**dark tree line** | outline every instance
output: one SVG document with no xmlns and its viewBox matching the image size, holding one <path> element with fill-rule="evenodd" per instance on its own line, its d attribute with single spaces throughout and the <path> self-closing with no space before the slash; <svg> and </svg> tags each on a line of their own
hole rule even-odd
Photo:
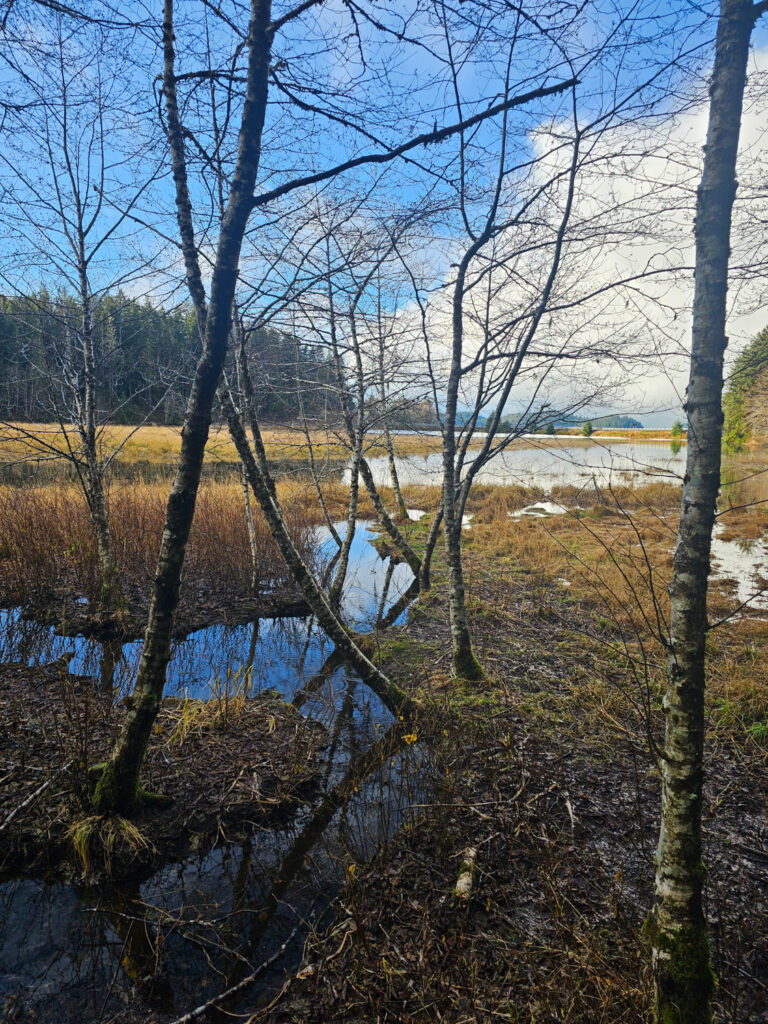
<svg viewBox="0 0 768 1024">
<path fill-rule="evenodd" d="M 199 352 L 199 334 L 194 313 L 188 303 L 167 311 L 119 292 L 99 299 L 93 303 L 93 333 L 99 419 L 121 424 L 136 424 L 146 421 L 176 426 L 182 422 L 192 368 Z M 44 290 L 27 296 L 0 296 L 0 420 L 47 423 L 69 418 L 60 387 L 76 344 L 81 314 L 76 298 L 66 293 L 55 294 Z M 338 408 L 333 368 L 321 346 L 304 344 L 284 332 L 263 328 L 251 331 L 251 359 L 259 368 L 256 402 L 260 414 L 265 421 L 289 421 L 298 417 L 300 388 L 304 412 L 310 417 L 324 417 Z"/>
</svg>

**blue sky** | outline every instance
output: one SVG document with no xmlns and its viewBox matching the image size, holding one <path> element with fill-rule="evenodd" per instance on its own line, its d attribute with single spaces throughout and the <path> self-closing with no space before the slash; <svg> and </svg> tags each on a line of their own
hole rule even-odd
<svg viewBox="0 0 768 1024">
<path fill-rule="evenodd" d="M 451 48 L 433 9 L 417 2 L 369 6 L 386 31 L 360 18 L 355 26 L 344 4 L 329 0 L 278 34 L 273 54 L 274 74 L 285 92 L 273 84 L 258 191 L 376 148 L 375 137 L 390 146 L 411 135 L 467 117 L 504 93 L 511 38 L 518 33 L 511 66 L 512 94 L 578 74 L 579 123 L 595 119 L 620 96 L 626 101 L 609 123 L 615 131 L 622 120 L 637 124 L 638 145 L 682 97 L 668 95 L 671 85 L 703 102 L 703 79 L 710 57 L 716 5 L 672 2 L 594 2 L 577 26 L 560 26 L 557 5 L 541 5 L 537 25 L 495 12 L 486 15 L 479 43 L 462 17 L 474 5 L 458 5 L 451 13 Z M 121 281 L 134 292 L 151 291 L 155 302 L 183 298 L 184 286 L 178 255 L 169 239 L 175 238 L 173 192 L 156 114 L 155 78 L 160 70 L 158 35 L 150 26 L 161 4 L 135 2 L 119 4 L 121 15 L 146 19 L 139 31 L 113 30 L 106 34 L 101 72 L 120 98 L 120 119 L 108 125 L 107 157 L 112 194 L 92 238 L 108 233 L 129 201 L 132 212 L 94 257 L 94 288 L 112 286 Z M 329 186 L 329 195 L 366 196 L 367 216 L 384 220 L 413 203 L 454 200 L 454 207 L 429 225 L 422 240 L 434 283 L 451 280 L 450 262 L 466 241 L 465 223 L 456 204 L 460 143 L 458 138 L 413 152 L 410 162 L 346 174 Z M 0 208 L 6 284 L 17 285 L 50 278 L 54 248 L 40 242 L 41 231 L 18 231 L 33 190 L 40 184 L 40 139 L 26 139 L 16 131 L 16 147 L 0 175 L 6 198 Z M 509 206 L 514 208 L 517 182 L 529 184 L 525 164 L 535 152 L 534 135 L 567 122 L 572 96 L 566 94 L 528 104 L 511 115 L 507 154 Z M 201 3 L 180 3 L 177 29 L 178 73 L 206 68 L 209 42 L 216 67 L 228 66 L 235 35 L 211 18 L 206 25 Z M 487 195 L 499 154 L 499 118 L 465 138 L 468 224 L 476 230 L 487 210 Z M 254 268 L 263 257 L 261 238 L 279 236 L 292 215 L 306 206 L 307 194 L 302 191 L 254 215 L 248 259 Z M 199 240 L 205 253 L 216 241 L 216 198 L 210 171 L 199 162 L 192 179 Z M 195 136 L 191 151 L 213 152 L 209 93 L 182 88 L 183 117 Z M 681 371 L 670 369 L 674 384 L 659 376 L 656 399 L 652 387 L 630 389 L 625 407 L 651 407 L 657 399 L 669 408 L 655 419 L 670 419 Z M 69 40 L 72 61 L 85 63 L 83 97 L 96 79 L 95 31 L 85 26 Z M 47 16 L 14 25 L 35 49 L 54 49 Z M 7 65 L 0 73 L 0 89 L 16 99 L 26 89 Z M 288 94 L 353 122 L 360 131 L 297 106 Z M 231 166 L 237 135 L 231 130 L 222 147 L 225 166 Z M 747 336 L 759 314 L 752 311 L 737 328 L 737 343 Z M 150 171 L 155 177 L 137 200 L 135 185 Z M 761 26 L 755 34 L 756 50 L 766 45 L 768 26 Z M 673 54 L 682 54 L 678 71 L 664 71 Z M 458 108 L 450 68 L 451 55 L 457 67 Z M 687 328 L 681 318 L 678 343 L 684 348 Z M 695 122 L 695 113 L 678 117 L 678 123 Z M 294 5 L 275 3 L 277 16 Z M 236 103 L 230 123 L 236 128 Z"/>
</svg>

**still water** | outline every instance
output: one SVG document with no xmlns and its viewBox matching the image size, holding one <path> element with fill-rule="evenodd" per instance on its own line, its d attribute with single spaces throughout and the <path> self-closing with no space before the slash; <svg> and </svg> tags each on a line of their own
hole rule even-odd
<svg viewBox="0 0 768 1024">
<path fill-rule="evenodd" d="M 321 770 L 323 786 L 317 801 L 280 828 L 254 828 L 247 842 L 226 846 L 162 869 L 145 882 L 91 888 L 38 878 L 14 878 L 0 884 L 0 1019 L 55 1024 L 94 1024 L 138 1008 L 136 1020 L 153 1011 L 153 1020 L 171 1020 L 242 980 L 272 956 L 277 958 L 228 1009 L 254 1008 L 299 960 L 307 931 L 327 907 L 350 866 L 369 859 L 428 791 L 427 753 L 420 744 L 389 746 L 386 735 L 394 719 L 382 704 L 348 669 L 339 668 L 300 706 L 303 714 L 324 724 L 330 737 Z M 216 626 L 199 631 L 174 645 L 166 693 L 201 697 L 241 688 L 247 677 L 251 694 L 274 688 L 288 701 L 318 672 L 332 648 L 309 620 L 283 619 L 236 627 Z M 389 566 L 368 542 L 373 535 L 367 524 L 359 524 L 352 547 L 352 564 L 344 595 L 346 617 L 360 629 L 368 628 L 407 588 L 413 577 L 406 565 Z M 50 628 L 23 621 L 16 609 L 2 612 L 2 660 L 39 664 L 74 650 L 71 671 L 98 676 L 104 653 L 98 641 L 55 636 Z M 140 642 L 123 645 L 117 659 L 115 686 L 123 692 L 133 677 L 141 649 Z M 354 774 L 355 788 L 345 785 Z"/>
<path fill-rule="evenodd" d="M 504 485 L 517 484 L 548 493 L 553 487 L 566 485 L 585 486 L 594 482 L 602 488 L 612 483 L 636 486 L 658 479 L 681 480 L 685 468 L 686 446 L 677 442 L 661 442 L 605 441 L 574 438 L 552 438 L 545 440 L 530 439 L 506 449 L 480 470 L 476 478 L 478 483 Z M 399 457 L 396 462 L 401 484 L 439 485 L 442 475 L 442 456 L 439 452 L 424 456 Z M 368 459 L 377 484 L 386 485 L 390 482 L 388 461 L 384 456 Z M 343 481 L 348 483 L 349 475 L 347 470 Z M 468 453 L 468 462 L 472 462 L 472 452 Z"/>
</svg>

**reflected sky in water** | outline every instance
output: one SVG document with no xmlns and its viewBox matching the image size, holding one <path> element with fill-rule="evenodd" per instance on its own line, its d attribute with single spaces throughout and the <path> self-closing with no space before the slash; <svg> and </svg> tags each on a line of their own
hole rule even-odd
<svg viewBox="0 0 768 1024">
<path fill-rule="evenodd" d="M 141 885 L 127 883 L 95 889 L 34 879 L 13 879 L 0 885 L 0 1020 L 17 1007 L 20 1020 L 49 1024 L 95 1024 L 129 1007 L 139 1007 L 139 1019 L 152 1008 L 182 1014 L 235 981 L 240 964 L 251 969 L 274 953 L 300 923 L 287 951 L 239 1004 L 253 1008 L 261 992 L 271 992 L 286 968 L 298 962 L 309 921 L 327 906 L 350 864 L 368 860 L 408 813 L 410 805 L 424 798 L 426 752 L 419 743 L 374 761 L 346 801 L 333 802 L 337 787 L 365 751 L 374 750 L 393 717 L 350 671 L 337 668 L 302 705 L 302 713 L 326 725 L 330 741 L 321 758 L 322 793 L 315 805 L 299 811 L 290 822 L 276 829 L 255 827 L 247 842 L 217 848 L 205 855 L 163 868 Z M 252 694 L 275 688 L 289 701 L 320 668 L 333 647 L 308 619 L 291 618 L 238 626 L 212 626 L 174 644 L 165 693 L 203 697 L 242 691 L 246 681 Z M 383 605 L 385 610 L 408 588 L 413 575 L 406 565 L 394 566 L 386 593 L 387 565 L 368 541 L 374 535 L 367 523 L 358 525 L 343 602 L 345 616 L 357 629 L 371 629 Z M 40 665 L 74 649 L 71 671 L 100 677 L 103 645 L 83 638 L 57 637 L 51 628 L 23 620 L 15 608 L 0 617 L 0 658 Z M 118 692 L 129 689 L 140 658 L 141 642 L 125 644 L 115 673 Z M 285 875 L 290 879 L 275 906 L 269 903 L 273 878 Z M 332 555 L 333 541 L 321 535 L 326 555 Z M 267 925 L 260 915 L 269 909 Z M 151 984 L 140 979 L 156 975 Z"/>
<path fill-rule="evenodd" d="M 321 666 L 333 648 L 329 640 L 316 628 L 311 618 L 262 619 L 258 623 L 233 626 L 216 625 L 194 632 L 183 640 L 174 642 L 167 674 L 166 695 L 205 698 L 229 690 L 230 694 L 241 691 L 247 679 L 251 694 L 275 688 L 288 700 Z M 375 536 L 370 523 L 360 523 L 356 529 L 342 604 L 345 620 L 358 630 L 367 631 L 374 624 L 383 597 L 387 609 L 408 587 L 414 576 L 406 564 L 395 565 L 385 593 L 388 561 L 381 558 L 369 540 Z M 0 609 L 0 661 L 41 665 L 74 651 L 69 670 L 76 674 L 100 676 L 103 644 L 90 638 L 56 636 L 53 627 L 23 620 L 20 609 Z M 115 687 L 120 695 L 130 691 L 141 658 L 142 640 L 123 644 L 115 670 Z M 318 530 L 323 556 L 331 557 L 336 545 L 325 530 Z M 345 523 L 337 526 L 343 536 Z"/>
<path fill-rule="evenodd" d="M 669 442 L 606 442 L 564 438 L 537 444 L 532 441 L 525 447 L 511 447 L 497 456 L 478 472 L 477 483 L 503 485 L 523 485 L 547 493 L 555 486 L 573 485 L 578 487 L 590 484 L 594 480 L 601 488 L 615 483 L 636 486 L 661 478 L 681 480 L 685 468 L 686 446 L 682 445 L 675 451 Z M 396 464 L 401 484 L 440 484 L 442 476 L 442 453 L 434 453 L 427 456 L 398 457 Z M 390 484 L 389 462 L 385 456 L 368 459 L 377 484 L 385 486 Z M 349 471 L 344 476 L 344 482 L 349 483 Z M 468 461 L 473 459 L 470 451 Z"/>
</svg>

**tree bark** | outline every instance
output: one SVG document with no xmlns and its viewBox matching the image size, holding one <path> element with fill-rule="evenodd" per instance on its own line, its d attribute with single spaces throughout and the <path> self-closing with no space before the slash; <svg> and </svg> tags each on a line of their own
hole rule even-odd
<svg viewBox="0 0 768 1024">
<path fill-rule="evenodd" d="M 655 984 L 655 1013 L 658 1024 L 704 1024 L 711 1021 L 711 1000 L 714 984 L 702 897 L 705 870 L 702 861 L 701 820 L 704 725 L 706 609 L 712 531 L 720 482 L 723 359 L 727 341 L 725 329 L 731 215 L 736 189 L 735 170 L 749 44 L 755 13 L 749 0 L 722 0 L 718 25 L 703 176 L 698 190 L 695 229 L 695 282 L 691 363 L 686 406 L 689 421 L 687 461 L 672 579 L 667 689 L 664 697 L 665 739 L 661 761 L 662 813 L 656 867 L 656 907 L 649 923 Z"/>
<path fill-rule="evenodd" d="M 469 248 L 459 265 L 453 298 L 452 325 L 452 358 L 447 389 L 443 429 L 443 474 L 442 507 L 444 526 L 444 538 L 449 590 L 449 611 L 454 673 L 461 678 L 476 680 L 483 678 L 483 671 L 473 652 L 466 607 L 461 547 L 461 516 L 457 520 L 456 453 L 456 421 L 458 393 L 461 376 L 461 362 L 463 346 L 463 304 L 466 273 L 471 260 L 485 239 L 484 235 Z"/>
<path fill-rule="evenodd" d="M 203 338 L 202 354 L 198 362 L 184 422 L 178 467 L 169 500 L 153 587 L 142 659 L 129 713 L 93 795 L 96 812 L 131 813 L 137 801 L 139 774 L 163 693 L 174 614 L 178 605 L 181 574 L 194 513 L 214 400 L 227 349 L 241 246 L 250 211 L 259 161 L 268 90 L 269 57 L 271 46 L 271 0 L 251 0 L 248 42 L 249 54 L 246 91 L 240 129 L 238 157 L 222 222 L 211 282 L 210 301 L 208 309 L 195 247 L 182 134 L 176 96 L 173 14 L 173 0 L 165 0 L 163 31 L 164 61 L 164 88 L 179 224 L 188 283 Z"/>
<path fill-rule="evenodd" d="M 226 385 L 220 389 L 220 400 L 230 433 L 255 495 L 264 515 L 273 538 L 296 583 L 316 617 L 319 625 L 328 635 L 339 652 L 360 675 L 363 680 L 393 713 L 411 713 L 415 704 L 398 686 L 390 681 L 362 652 L 323 594 L 293 543 L 281 512 L 266 462 L 258 424 L 252 416 L 250 424 L 255 443 L 252 451 L 242 422 Z"/>
<path fill-rule="evenodd" d="M 82 347 L 83 385 L 82 405 L 77 398 L 78 428 L 85 458 L 85 473 L 80 475 L 97 544 L 100 576 L 99 610 L 113 615 L 123 600 L 117 565 L 114 556 L 104 485 L 103 467 L 98 458 L 96 424 L 96 397 L 97 387 L 94 350 L 91 297 L 83 231 L 79 226 L 77 239 L 80 286 L 81 325 L 80 336 Z M 82 217 L 79 201 L 77 206 L 78 220 Z"/>
</svg>

